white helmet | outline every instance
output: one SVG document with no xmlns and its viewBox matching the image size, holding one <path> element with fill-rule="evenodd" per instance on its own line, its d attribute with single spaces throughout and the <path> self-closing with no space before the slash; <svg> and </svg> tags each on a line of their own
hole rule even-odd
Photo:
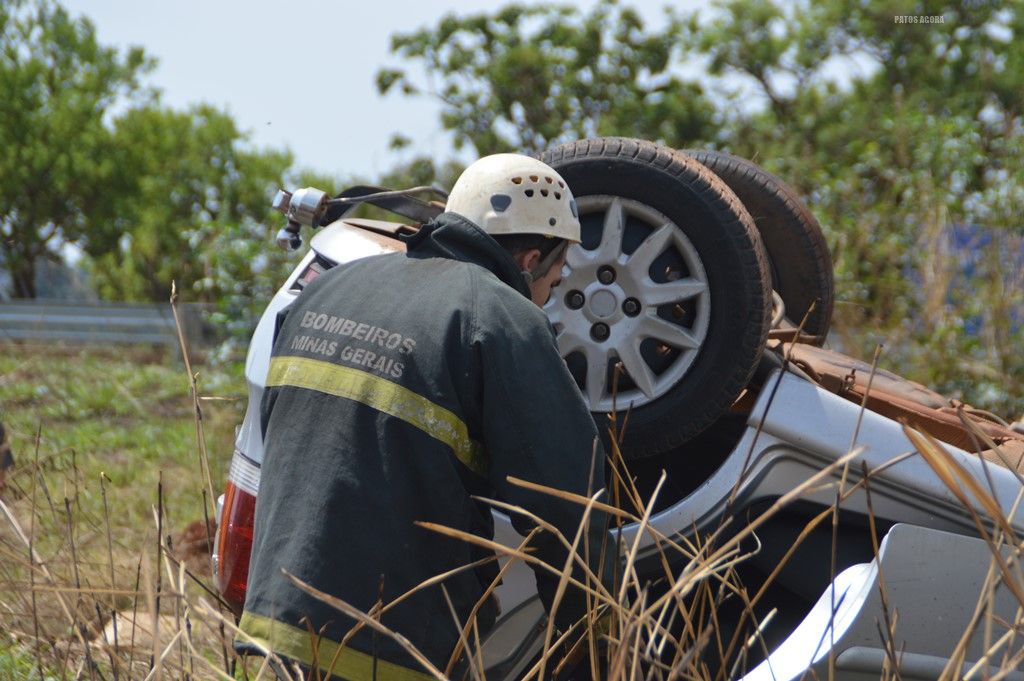
<svg viewBox="0 0 1024 681">
<path fill-rule="evenodd" d="M 527 234 L 539 234 L 575 242 L 580 242 L 580 226 L 576 204 L 571 192 L 562 177 L 545 163 L 525 155 L 502 153 L 484 157 L 471 164 L 457 180 L 448 198 L 446 210 L 461 215 L 490 235 Z"/>
</svg>

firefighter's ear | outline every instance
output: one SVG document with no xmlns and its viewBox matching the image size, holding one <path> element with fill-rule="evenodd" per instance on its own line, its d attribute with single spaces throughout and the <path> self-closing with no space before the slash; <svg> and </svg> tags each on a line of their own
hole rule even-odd
<svg viewBox="0 0 1024 681">
<path fill-rule="evenodd" d="M 528 249 L 515 254 L 513 258 L 520 270 L 525 273 L 532 273 L 541 260 L 541 251 L 538 249 Z"/>
</svg>

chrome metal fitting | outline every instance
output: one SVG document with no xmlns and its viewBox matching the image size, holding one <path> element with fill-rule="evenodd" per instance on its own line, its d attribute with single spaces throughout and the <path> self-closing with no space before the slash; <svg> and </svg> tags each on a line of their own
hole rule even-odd
<svg viewBox="0 0 1024 681">
<path fill-rule="evenodd" d="M 292 197 L 291 193 L 284 190 L 278 190 L 272 201 L 271 207 L 275 210 L 287 215 L 288 213 L 288 208 Z"/>
<path fill-rule="evenodd" d="M 289 227 L 283 228 L 276 234 L 276 244 L 285 251 L 294 251 L 299 249 L 302 244 L 302 239 L 298 232 L 300 226 L 296 223 L 290 223 Z"/>
<path fill-rule="evenodd" d="M 290 220 L 306 226 L 317 226 L 326 209 L 329 198 L 328 194 L 320 190 L 310 187 L 296 190 L 290 197 L 287 214 Z"/>
</svg>

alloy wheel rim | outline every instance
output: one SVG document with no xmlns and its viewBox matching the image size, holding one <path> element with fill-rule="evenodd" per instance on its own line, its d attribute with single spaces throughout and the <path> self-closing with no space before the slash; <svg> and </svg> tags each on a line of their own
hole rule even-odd
<svg viewBox="0 0 1024 681">
<path fill-rule="evenodd" d="M 670 391 L 688 373 L 707 339 L 711 298 L 707 274 L 698 252 L 679 226 L 659 211 L 637 200 L 603 195 L 576 198 L 584 233 L 583 243 L 569 247 L 561 279 L 544 308 L 556 331 L 559 351 L 579 385 L 591 411 L 602 412 L 646 405 Z"/>
</svg>

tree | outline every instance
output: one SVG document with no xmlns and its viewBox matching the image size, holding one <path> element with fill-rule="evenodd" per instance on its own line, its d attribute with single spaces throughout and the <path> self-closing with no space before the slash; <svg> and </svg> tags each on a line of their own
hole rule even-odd
<svg viewBox="0 0 1024 681">
<path fill-rule="evenodd" d="M 115 217 L 82 236 L 82 248 L 99 264 L 94 275 L 104 297 L 126 300 L 167 300 L 172 279 L 188 283 L 204 301 L 217 298 L 222 284 L 212 265 L 214 242 L 236 251 L 242 244 L 231 246 L 230 239 L 242 239 L 244 228 L 271 219 L 270 200 L 292 160 L 289 153 L 253 150 L 230 116 L 204 104 L 182 112 L 157 106 L 132 109 L 113 121 L 112 139 L 118 156 L 131 171 L 131 178 L 125 178 L 126 191 L 112 198 Z"/>
<path fill-rule="evenodd" d="M 821 222 L 832 247 L 838 296 L 833 328 L 841 350 L 869 357 L 878 341 L 886 342 L 888 367 L 979 405 L 1015 415 L 1024 410 L 1024 360 L 1015 349 L 1024 345 L 1024 265 L 1019 208 L 1024 202 L 1024 11 L 1017 5 L 969 0 L 923 0 L 895 5 L 888 0 L 794 0 L 723 0 L 698 13 L 671 12 L 666 28 L 649 31 L 629 7 L 607 0 L 585 15 L 571 8 L 509 6 L 469 17 L 444 16 L 435 26 L 392 38 L 393 52 L 424 67 L 431 87 L 424 87 L 399 68 L 378 73 L 380 91 L 428 92 L 442 100 L 442 124 L 479 154 L 510 150 L 534 152 L 568 138 L 602 135 L 642 136 L 676 146 L 713 145 L 759 162 L 797 187 Z M 704 65 L 703 88 L 684 78 L 682 65 Z M 942 18 L 934 23 L 899 22 L 894 13 Z M 963 234 L 971 234 L 976 248 L 964 250 Z M 955 262 L 955 254 L 968 252 L 968 266 Z"/>
<path fill-rule="evenodd" d="M 288 152 L 254 149 L 229 115 L 203 104 L 182 112 L 154 105 L 130 110 L 114 121 L 111 139 L 117 157 L 132 176 L 121 179 L 126 191 L 110 198 L 113 217 L 82 236 L 81 244 L 93 261 L 92 277 L 103 297 L 120 300 L 168 300 L 172 280 L 193 300 L 218 304 L 223 322 L 248 328 L 255 312 L 252 305 L 263 305 L 286 275 L 287 255 L 271 246 L 281 216 L 270 211 L 270 201 L 276 189 L 284 186 L 284 177 L 293 160 Z"/>
<path fill-rule="evenodd" d="M 869 357 L 876 342 L 885 341 L 888 366 L 948 393 L 1015 416 L 1024 408 L 1024 361 L 1011 350 L 1024 340 L 1024 283 L 1020 279 L 1020 221 L 1011 205 L 1024 197 L 1024 13 L 1018 7 L 976 2 L 917 2 L 902 10 L 915 16 L 941 17 L 941 23 L 902 23 L 886 0 L 777 3 L 728 0 L 710 20 L 693 15 L 680 18 L 688 51 L 704 55 L 732 112 L 723 125 L 722 143 L 737 154 L 757 159 L 799 186 L 831 239 L 839 295 L 833 327 L 844 350 Z M 1019 254 L 1016 260 L 998 252 L 998 244 Z M 753 99 L 763 106 L 741 106 Z"/>
<path fill-rule="evenodd" d="M 586 15 L 571 7 L 544 5 L 526 7 L 513 4 L 492 13 L 460 17 L 448 13 L 434 27 L 392 37 L 392 51 L 406 60 L 420 61 L 437 88 L 418 85 L 404 69 L 382 69 L 376 76 L 381 94 L 397 88 L 407 94 L 429 93 L 442 101 L 442 125 L 454 133 L 457 148 L 469 144 L 479 155 L 505 151 L 538 152 L 557 142 L 588 136 L 614 134 L 651 138 L 679 146 L 713 138 L 717 127 L 715 114 L 699 83 L 682 79 L 673 69 L 675 55 L 672 25 L 662 31 L 648 32 L 638 12 L 611 0 L 603 0 Z"/>
<path fill-rule="evenodd" d="M 0 0 L 0 233 L 0 258 L 10 273 L 15 297 L 35 297 L 35 264 L 40 257 L 56 257 L 54 247 L 62 241 L 74 241 L 110 216 L 106 198 L 120 190 L 124 175 L 111 151 L 112 140 L 103 119 L 114 103 L 139 93 L 139 78 L 152 64 L 139 47 L 122 54 L 98 43 L 93 25 L 85 18 L 71 18 L 66 11 L 49 0 Z"/>
<path fill-rule="evenodd" d="M 85 251 L 93 282 L 101 296 L 109 299 L 167 301 L 173 279 L 195 300 L 216 303 L 228 325 L 248 327 L 255 312 L 250 308 L 269 297 L 285 274 L 285 254 L 273 250 L 269 201 L 292 162 L 288 152 L 254 150 L 230 116 L 206 105 L 179 112 L 162 106 L 156 91 L 143 91 L 138 80 L 153 64 L 139 48 L 122 55 L 98 43 L 93 26 L 86 18 L 73 18 L 52 0 L 0 0 L 0 116 L 0 225 L 3 229 L 2 262 L 12 274 L 15 297 L 35 297 L 36 264 L 41 256 L 59 260 L 56 250 L 63 243 L 74 243 Z M 111 116 L 113 104 L 127 105 L 123 113 Z"/>
</svg>

